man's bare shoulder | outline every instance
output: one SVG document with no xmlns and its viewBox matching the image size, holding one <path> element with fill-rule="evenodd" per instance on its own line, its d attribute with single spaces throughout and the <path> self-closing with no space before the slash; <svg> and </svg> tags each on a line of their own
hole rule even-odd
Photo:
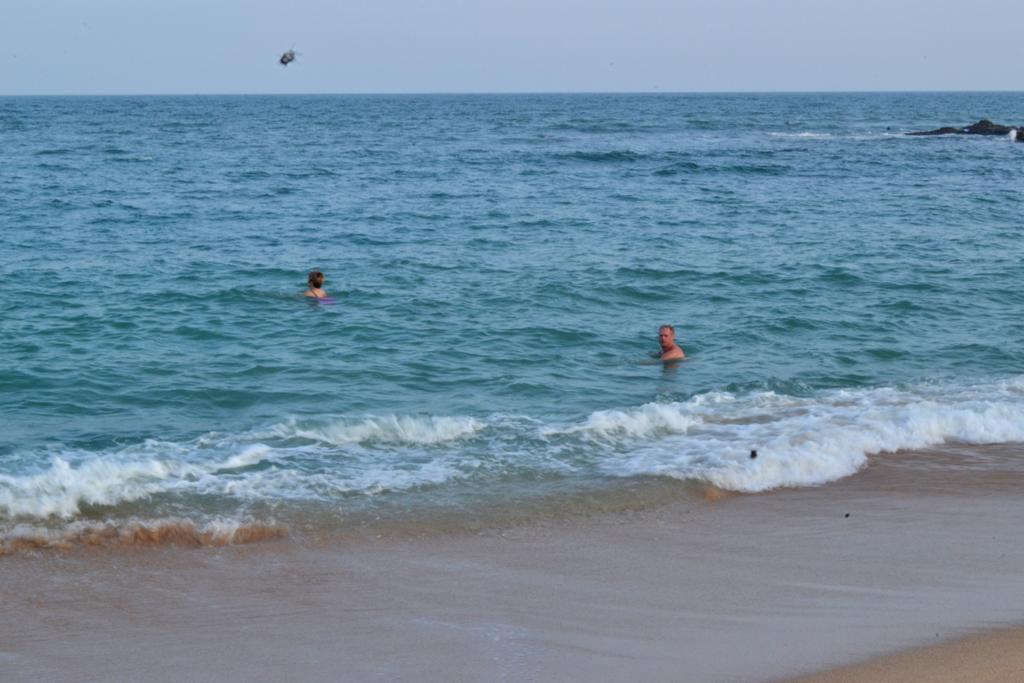
<svg viewBox="0 0 1024 683">
<path fill-rule="evenodd" d="M 681 348 L 678 346 L 665 352 L 660 356 L 660 360 L 665 361 L 681 360 L 685 359 L 685 355 Z"/>
</svg>

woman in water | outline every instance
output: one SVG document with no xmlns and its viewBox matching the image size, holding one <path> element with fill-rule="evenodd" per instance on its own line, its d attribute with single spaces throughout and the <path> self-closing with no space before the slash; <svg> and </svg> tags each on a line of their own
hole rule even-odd
<svg viewBox="0 0 1024 683">
<path fill-rule="evenodd" d="M 324 274 L 320 271 L 311 271 L 308 275 L 308 288 L 303 296 L 319 299 L 325 299 L 329 298 L 327 293 L 322 287 L 325 279 Z"/>
</svg>

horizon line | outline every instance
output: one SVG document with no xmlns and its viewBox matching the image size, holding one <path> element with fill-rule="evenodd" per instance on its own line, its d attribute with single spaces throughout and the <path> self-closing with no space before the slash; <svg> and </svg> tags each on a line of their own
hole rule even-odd
<svg viewBox="0 0 1024 683">
<path fill-rule="evenodd" d="M 10 98 L 25 97 L 257 97 L 374 96 L 519 96 L 620 95 L 789 95 L 842 94 L 1001 94 L 1024 93 L 1024 90 L 1011 89 L 1001 90 L 939 90 L 921 89 L 837 90 L 610 90 L 604 91 L 598 90 L 478 91 L 366 91 L 344 92 L 164 92 L 141 93 L 117 92 L 93 93 L 0 93 L 0 97 Z"/>
</svg>

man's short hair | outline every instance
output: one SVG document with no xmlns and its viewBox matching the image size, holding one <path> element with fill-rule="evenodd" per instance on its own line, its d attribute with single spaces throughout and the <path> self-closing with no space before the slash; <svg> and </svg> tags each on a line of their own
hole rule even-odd
<svg viewBox="0 0 1024 683">
<path fill-rule="evenodd" d="M 659 327 L 659 331 L 665 329 L 669 329 L 674 335 L 674 330 L 673 326 L 668 324 L 664 324 Z"/>
</svg>

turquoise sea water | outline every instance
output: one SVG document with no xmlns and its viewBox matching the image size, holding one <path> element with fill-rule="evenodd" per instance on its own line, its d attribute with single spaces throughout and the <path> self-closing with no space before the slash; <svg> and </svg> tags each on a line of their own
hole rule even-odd
<svg viewBox="0 0 1024 683">
<path fill-rule="evenodd" d="M 622 95 L 0 98 L 0 461 L 0 528 L 177 519 L 203 524 L 296 519 L 315 509 L 319 524 L 342 525 L 354 511 L 439 509 L 567 495 L 651 475 L 706 482 L 742 492 L 823 483 L 855 473 L 870 454 L 949 443 L 1024 441 L 1023 145 L 1004 138 L 908 138 L 902 132 L 976 122 L 1024 123 L 1024 93 L 922 94 Z M 673 323 L 689 361 L 669 368 L 651 360 L 659 324 Z M 298 297 L 310 268 L 323 269 L 335 306 L 321 306 Z"/>
</svg>

